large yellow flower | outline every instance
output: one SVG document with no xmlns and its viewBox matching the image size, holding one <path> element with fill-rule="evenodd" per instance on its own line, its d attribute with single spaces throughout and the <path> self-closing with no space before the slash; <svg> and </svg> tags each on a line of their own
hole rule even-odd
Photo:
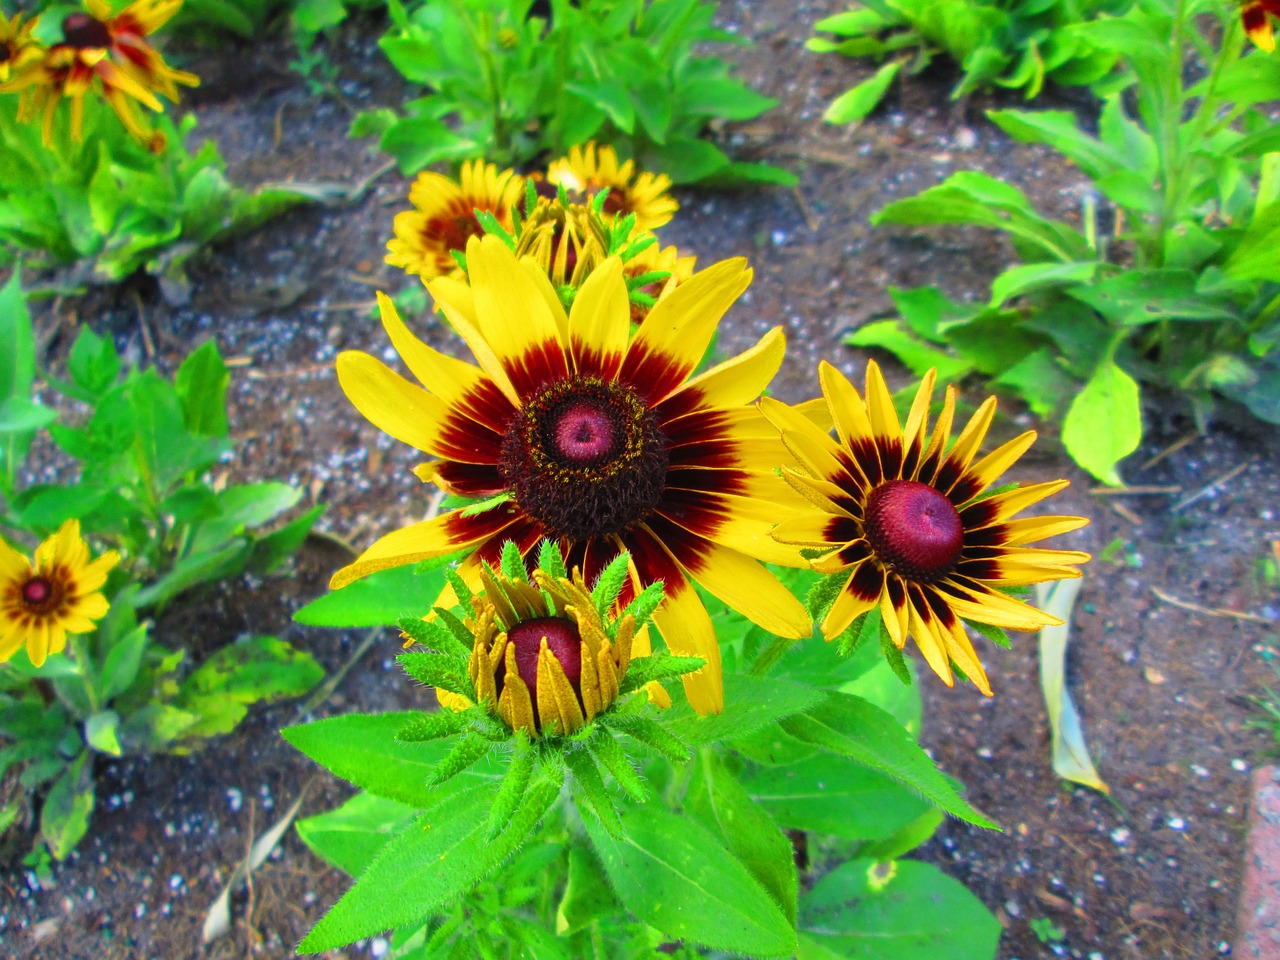
<svg viewBox="0 0 1280 960">
<path fill-rule="evenodd" d="M 1075 565 L 1091 559 L 1085 552 L 1027 548 L 1027 544 L 1086 525 L 1085 517 L 1046 516 L 1014 519 L 1014 515 L 1067 486 L 1066 480 L 1034 484 L 984 496 L 990 485 L 1032 445 L 1036 432 L 1026 432 L 978 460 L 974 459 L 995 414 L 995 397 L 984 402 L 948 450 L 956 393 L 949 387 L 940 417 L 930 434 L 927 423 L 935 378 L 933 370 L 923 380 L 903 429 L 877 364 L 868 362 L 864 400 L 846 378 L 825 361 L 820 366 L 821 387 L 839 436 L 839 442 L 792 409 L 766 398 L 760 406 L 778 428 L 801 469 L 783 468 L 786 479 L 816 507 L 811 513 L 779 523 L 773 534 L 781 542 L 823 548 L 811 565 L 820 572 L 848 576 L 821 625 L 826 640 L 835 639 L 859 616 L 878 606 L 892 641 L 901 650 L 909 634 L 933 670 L 951 686 L 953 662 L 989 697 L 991 689 L 961 619 L 1026 632 L 1062 622 L 1007 594 L 1002 588 L 1081 576 Z"/>
<path fill-rule="evenodd" d="M 197 76 L 170 68 L 146 38 L 178 12 L 183 0 L 138 0 L 114 16 L 108 0 L 84 0 L 87 11 L 68 14 L 62 22 L 63 40 L 44 51 L 39 59 L 0 87 L 0 92 L 23 90 L 22 116 L 27 119 L 42 112 L 45 145 L 52 145 L 54 116 L 59 102 L 65 97 L 71 102 L 71 133 L 74 140 L 81 140 L 84 98 L 97 81 L 102 95 L 129 132 L 139 141 L 155 152 L 165 149 L 165 137 L 146 124 L 138 114 L 135 104 L 140 103 L 159 113 L 164 109 L 155 94 L 160 93 L 175 103 L 179 97 L 177 85 L 198 86 Z"/>
<path fill-rule="evenodd" d="M 663 581 L 666 597 L 653 619 L 673 654 L 702 657 L 708 665 L 683 679 L 691 703 L 699 712 L 719 712 L 723 701 L 719 649 L 710 619 L 693 586 L 694 582 L 775 634 L 796 639 L 810 632 L 805 608 L 757 560 L 802 565 L 798 550 L 771 539 L 770 527 L 804 503 L 774 471 L 786 454 L 778 433 L 751 404 L 779 369 L 785 346 L 781 327 L 771 330 L 754 348 L 689 380 L 724 313 L 746 288 L 751 276 L 743 260 L 724 261 L 691 277 L 659 302 L 631 340 L 628 294 L 619 258 L 608 258 L 586 279 L 567 314 L 545 273 L 532 260 L 517 260 L 498 236 L 470 239 L 466 252 L 470 284 L 442 277 L 428 285 L 436 304 L 471 349 L 479 367 L 440 354 L 410 334 L 385 296 L 380 298 L 383 323 L 401 357 L 425 389 L 411 383 L 363 352 L 345 352 L 337 360 L 338 379 L 350 399 L 375 426 L 441 459 L 419 466 L 417 475 L 463 497 L 506 499 L 481 512 L 456 510 L 384 536 L 330 581 L 335 589 L 375 571 L 465 549 L 475 550 L 460 571 L 473 584 L 484 561 L 497 565 L 503 542 L 512 540 L 526 557 L 545 536 L 558 540 L 569 569 L 579 568 L 589 583 L 624 549 L 632 556 L 631 583 L 621 602 L 648 583 Z"/>
<path fill-rule="evenodd" d="M 622 216 L 635 213 L 637 230 L 651 230 L 670 222 L 679 205 L 668 193 L 672 181 L 667 176 L 636 172 L 634 162 L 629 160 L 619 165 L 616 153 L 611 146 L 590 142 L 584 148 L 572 147 L 568 156 L 551 163 L 546 176 L 551 183 L 564 186 L 566 190 L 593 196 L 604 188 L 610 189 L 603 205 L 605 215 Z"/>
<path fill-rule="evenodd" d="M 57 533 L 46 539 L 36 550 L 34 563 L 0 539 L 0 662 L 7 661 L 25 643 L 31 663 L 39 667 L 49 655 L 65 649 L 67 633 L 85 633 L 95 629 L 94 621 L 106 615 L 109 604 L 101 592 L 108 573 L 120 559 L 113 550 L 91 561 L 89 548 L 80 536 L 79 520 L 68 520 Z"/>
<path fill-rule="evenodd" d="M 451 251 L 464 251 L 470 238 L 485 233 L 475 214 L 476 209 L 491 213 L 505 229 L 512 229 L 512 212 L 524 199 L 524 180 L 509 169 L 499 174 L 495 166 L 478 159 L 462 165 L 458 182 L 430 170 L 420 173 L 410 190 L 409 199 L 416 209 L 397 214 L 393 226 L 395 238 L 388 242 L 385 261 L 427 281 L 439 276 L 461 276 L 462 272 L 451 255 Z"/>
</svg>

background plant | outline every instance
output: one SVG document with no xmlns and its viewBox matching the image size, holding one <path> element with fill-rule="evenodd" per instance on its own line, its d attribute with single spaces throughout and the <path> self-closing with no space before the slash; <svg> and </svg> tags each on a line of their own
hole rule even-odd
<svg viewBox="0 0 1280 960">
<path fill-rule="evenodd" d="M 270 533 L 266 528 L 300 501 L 301 492 L 283 483 L 230 484 L 212 479 L 211 472 L 231 451 L 225 397 L 230 375 L 212 340 L 191 353 L 171 381 L 152 369 L 125 369 L 111 342 L 84 327 L 71 350 L 66 383 L 48 378 L 63 394 L 89 408 L 83 426 L 56 423 L 56 412 L 31 398 L 37 368 L 31 323 L 16 271 L 0 296 L 0 490 L 6 539 L 22 545 L 42 538 L 75 517 L 87 538 L 116 547 L 122 559 L 104 589 L 112 608 L 95 632 L 73 639 L 72 655 L 55 655 L 35 669 L 21 652 L 0 668 L 0 776 L 15 769 L 22 791 L 0 811 L 0 826 L 8 826 L 29 805 L 31 792 L 48 786 L 40 816 L 40 837 L 56 858 L 64 858 L 84 836 L 94 804 L 93 756 L 192 750 L 208 737 L 232 730 L 253 702 L 300 694 L 318 682 L 323 672 L 312 657 L 275 637 L 253 635 L 215 651 L 193 670 L 187 660 L 188 638 L 157 642 L 145 614 L 157 612 L 181 592 L 249 570 L 266 573 L 296 550 L 323 508 L 315 507 Z M 22 467 L 41 430 L 74 462 L 79 478 L 63 483 L 26 484 Z"/>
<path fill-rule="evenodd" d="M 865 0 L 856 8 L 816 22 L 813 29 L 835 36 L 810 38 L 807 48 L 818 53 L 836 52 L 852 57 L 868 57 L 887 62 L 870 78 L 847 91 L 830 104 L 824 118 L 833 124 L 861 120 L 877 106 L 902 68 L 915 75 L 930 66 L 938 55 L 946 55 L 963 72 L 950 97 L 957 100 L 991 85 L 1022 90 L 1028 100 L 1037 97 L 1047 82 L 1066 86 L 1096 84 L 1110 74 L 1118 58 L 1115 50 L 1098 42 L 1081 26 L 1101 15 L 1121 15 L 1133 0 L 1013 0 L 1004 3 L 987 0 Z"/>
<path fill-rule="evenodd" d="M 983 173 L 962 172 L 920 195 L 892 203 L 872 217 L 875 224 L 974 224 L 1006 232 L 1019 262 L 994 279 L 988 303 L 961 305 L 934 289 L 890 290 L 901 319 L 874 323 L 856 332 L 848 342 L 889 349 L 916 371 L 937 364 L 944 378 L 979 373 L 1023 398 L 1040 417 L 1062 417 L 1062 441 L 1075 461 L 1106 483 L 1120 484 L 1117 463 L 1138 446 L 1142 434 L 1141 384 L 1178 393 L 1202 427 L 1221 397 L 1237 401 L 1263 420 L 1280 423 L 1280 259 L 1275 255 L 1280 223 L 1280 132 L 1255 105 L 1280 97 L 1280 61 L 1257 50 L 1244 54 L 1238 11 L 1204 0 L 1146 0 L 1123 17 L 1089 24 L 1086 35 L 1122 56 L 1130 86 L 1107 97 L 1094 135 L 1067 112 L 990 111 L 988 117 L 1016 139 L 1047 144 L 1074 161 L 1093 183 L 1084 201 L 1082 228 L 1042 215 L 1019 189 Z M 1201 60 L 1210 63 L 1208 74 L 1190 82 Z"/>
<path fill-rule="evenodd" d="M 393 155 L 406 175 L 433 163 L 483 156 L 501 166 L 520 166 L 543 155 L 562 155 L 568 148 L 591 139 L 615 145 L 643 167 L 668 174 L 677 183 L 714 180 L 795 183 L 793 175 L 773 166 L 732 161 L 715 145 L 699 137 L 715 121 L 751 119 L 775 104 L 732 77 L 725 61 L 695 52 L 709 43 L 743 42 L 711 25 L 716 5 L 702 0 L 643 0 L 575 5 L 566 0 L 551 0 L 549 18 L 532 15 L 530 0 L 455 0 L 407 5 L 388 0 L 393 26 L 379 44 L 394 66 L 408 80 L 427 89 L 398 112 L 387 109 L 361 115 L 352 127 L 353 136 L 379 135 L 381 148 Z"/>
<path fill-rule="evenodd" d="M 322 950 L 392 928 L 391 949 L 404 957 L 643 957 L 660 945 L 683 940 L 675 955 L 695 958 L 703 947 L 731 955 L 854 957 L 874 937 L 878 957 L 912 957 L 946 942 L 949 957 L 993 958 L 1000 929 L 995 919 L 961 886 L 930 865 L 899 859 L 931 836 L 946 812 L 990 827 L 913 742 L 922 717 L 919 696 L 882 657 L 879 619 L 864 620 L 851 658 L 816 639 L 784 643 L 708 597 L 725 663 L 725 713 L 700 719 L 681 697 L 667 712 L 646 705 L 636 714 L 664 732 L 644 746 L 627 739 L 627 765 L 638 773 L 649 800 L 637 802 L 624 771 L 587 788 L 576 765 L 566 775 L 571 785 L 541 821 L 519 806 L 495 840 L 487 839 L 488 810 L 515 772 L 503 754 L 490 751 L 461 773 L 438 783 L 454 741 L 411 742 L 404 731 L 435 714 L 341 715 L 285 731 L 291 743 L 363 791 L 338 810 L 302 821 L 298 832 L 319 855 L 359 879 L 305 941 L 302 950 Z M 444 563 L 432 561 L 379 573 L 316 601 L 295 617 L 301 623 L 334 626 L 404 625 L 445 582 Z M 799 593 L 808 589 L 814 574 L 778 570 Z M 784 830 L 805 831 L 800 855 Z M 800 895 L 802 873 L 818 883 Z M 584 794 L 597 799 L 574 803 L 564 798 Z M 582 729 L 583 750 L 596 731 Z M 673 742 L 692 752 L 682 761 Z"/>
</svg>

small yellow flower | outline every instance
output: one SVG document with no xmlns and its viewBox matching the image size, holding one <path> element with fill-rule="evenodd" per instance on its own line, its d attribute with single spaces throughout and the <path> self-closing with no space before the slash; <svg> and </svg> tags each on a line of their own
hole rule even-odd
<svg viewBox="0 0 1280 960">
<path fill-rule="evenodd" d="M 564 186 L 567 191 L 583 193 L 590 197 L 607 187 L 609 192 L 603 205 L 603 212 L 609 217 L 620 217 L 635 213 L 637 230 L 652 230 L 669 222 L 678 209 L 678 204 L 668 193 L 672 181 L 667 176 L 636 172 L 634 162 L 629 160 L 619 165 L 614 148 L 589 142 L 585 147 L 572 147 L 567 156 L 552 163 L 546 172 L 549 183 Z"/>
<path fill-rule="evenodd" d="M 531 737 L 572 734 L 606 710 L 614 702 L 633 656 L 649 656 L 651 649 L 646 630 L 636 631 L 635 619 L 628 615 L 619 620 L 614 637 L 595 606 L 579 570 L 571 580 L 554 578 L 537 568 L 531 582 L 512 581 L 487 571 L 481 574 L 482 593 L 472 599 L 473 615 L 464 622 L 475 638 L 468 671 L 479 701 L 514 731 L 526 731 Z M 465 697 L 437 690 L 439 701 L 449 709 L 464 710 L 472 704 Z M 649 685 L 650 700 L 664 707 L 671 703 L 664 689 L 656 683 Z"/>
<path fill-rule="evenodd" d="M 450 251 L 465 251 L 469 238 L 485 234 L 476 216 L 476 210 L 491 213 L 505 229 L 513 227 L 512 211 L 524 199 L 524 180 L 509 169 L 499 173 L 495 165 L 475 160 L 462 165 L 458 182 L 440 174 L 428 171 L 420 173 L 410 190 L 409 199 L 415 209 L 397 214 L 393 226 L 395 236 L 387 245 L 386 262 L 426 281 L 442 276 L 464 277 Z"/>
<path fill-rule="evenodd" d="M 779 430 L 799 469 L 783 468 L 784 477 L 815 506 L 809 513 L 779 523 L 772 535 L 781 542 L 819 548 L 823 552 L 810 562 L 820 573 L 841 575 L 845 584 L 821 622 L 825 639 L 836 639 L 856 618 L 878 607 L 893 644 L 901 650 L 910 635 L 934 672 L 950 686 L 955 663 L 987 697 L 992 691 L 961 619 L 1008 629 L 1033 631 L 1062 621 L 1006 594 L 1005 588 L 1081 576 L 1077 565 L 1091 559 L 1085 552 L 1031 548 L 1028 544 L 1087 525 L 1086 517 L 1038 516 L 1014 519 L 1015 515 L 1069 485 L 1066 479 L 988 493 L 989 486 L 1029 448 L 1037 435 L 1030 430 L 977 460 L 977 454 L 995 413 L 996 398 L 988 398 L 949 446 L 957 393 L 950 387 L 932 433 L 927 424 L 936 373 L 931 370 L 921 383 L 905 426 L 901 425 L 883 377 L 874 361 L 867 364 L 865 400 L 840 372 L 824 361 L 820 366 L 821 385 L 838 441 L 797 410 L 766 397 L 760 407 Z"/>
<path fill-rule="evenodd" d="M 109 605 L 101 591 L 108 573 L 118 562 L 120 556 L 113 550 L 91 561 L 89 547 L 81 537 L 78 520 L 68 520 L 57 533 L 46 539 L 36 550 L 34 563 L 1 540 L 0 547 L 0 662 L 7 661 L 25 643 L 32 665 L 41 666 L 49 655 L 64 650 L 68 633 L 85 633 L 95 629 L 95 622 L 107 613 Z"/>
</svg>

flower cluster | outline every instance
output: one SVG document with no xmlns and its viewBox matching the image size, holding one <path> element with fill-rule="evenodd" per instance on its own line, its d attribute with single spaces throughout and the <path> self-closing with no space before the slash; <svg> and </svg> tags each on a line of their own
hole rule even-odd
<svg viewBox="0 0 1280 960">
<path fill-rule="evenodd" d="M 633 160 L 620 163 L 612 147 L 590 143 L 551 163 L 545 172 L 524 177 L 477 159 L 463 164 L 457 181 L 433 172 L 420 173 L 408 194 L 413 209 L 396 215 L 393 239 L 389 241 L 386 262 L 428 282 L 441 276 L 465 282 L 469 276 L 465 254 L 469 239 L 497 232 L 521 258 L 531 258 L 549 278 L 567 306 L 586 279 L 607 257 L 617 255 L 623 262 L 634 322 L 642 321 L 655 301 L 692 275 L 696 258 L 683 256 L 673 247 L 661 248 L 653 231 L 667 223 L 679 207 L 668 194 L 669 178 L 636 171 Z"/>
<path fill-rule="evenodd" d="M 779 638 L 797 640 L 813 632 L 809 611 L 764 564 L 810 568 L 827 576 L 813 609 L 827 641 L 845 636 L 874 612 L 887 655 L 912 638 L 931 668 L 950 686 L 960 674 L 989 696 L 992 691 L 965 624 L 1000 639 L 1003 629 L 1034 630 L 1057 621 L 1010 594 L 1023 585 L 1078 575 L 1084 552 L 1034 549 L 1027 545 L 1086 524 L 1078 517 L 1014 517 L 1067 483 L 990 488 L 1033 442 L 1031 431 L 978 458 L 996 407 L 989 399 L 951 443 L 956 396 L 950 387 L 935 426 L 928 428 L 935 374 L 926 376 L 903 427 L 878 366 L 868 363 L 865 398 L 828 363 L 819 368 L 823 398 L 793 407 L 761 396 L 783 360 L 784 332 L 776 327 L 750 349 L 695 376 L 720 320 L 752 279 L 744 261 L 728 260 L 697 273 L 672 248 L 634 250 L 639 222 L 661 223 L 675 208 L 658 186 L 605 148 L 590 145 L 528 180 L 477 162 L 464 166 L 460 183 L 427 173 L 414 185 L 415 212 L 398 216 L 392 261 L 422 276 L 439 312 L 473 352 L 475 366 L 437 351 L 411 333 L 388 298 L 379 296 L 383 326 L 417 384 L 365 353 L 346 352 L 337 359 L 338 380 L 350 399 L 373 424 L 434 458 L 415 469 L 418 477 L 472 503 L 383 536 L 330 581 L 335 589 L 378 570 L 460 552 L 467 554 L 441 604 L 480 588 L 485 599 L 468 621 L 471 688 L 512 730 L 572 732 L 605 707 L 638 639 L 603 638 L 599 617 L 582 606 L 583 590 L 620 554 L 628 557 L 618 610 L 658 582 L 666 595 L 652 619 L 669 652 L 704 664 L 682 678 L 689 703 L 702 715 L 723 710 L 720 650 L 699 587 Z M 535 547 L 553 543 L 581 579 L 557 585 L 536 569 Z M 533 583 L 503 587 L 486 574 L 506 549 Z M 649 282 L 651 266 L 663 280 L 638 317 L 635 278 Z M 589 194 L 586 205 L 567 200 L 569 188 Z M 555 200 L 539 191 L 548 181 L 556 184 Z"/>
<path fill-rule="evenodd" d="M 41 116 L 44 144 L 53 146 L 55 117 L 59 102 L 66 98 L 71 104 L 71 137 L 81 141 L 85 97 L 92 92 L 105 100 L 132 136 L 154 153 L 163 151 L 166 145 L 165 136 L 147 124 L 139 114 L 138 103 L 159 113 L 164 109 L 156 93 L 176 103 L 179 85 L 194 86 L 200 82 L 195 75 L 171 68 L 147 39 L 178 12 L 183 0 L 138 0 L 116 15 L 107 0 L 85 0 L 85 11 L 67 14 L 61 23 L 62 41 L 45 48 L 32 37 L 38 17 L 23 25 L 19 14 L 7 22 L 0 20 L 0 92 L 22 92 L 19 115 L 25 121 Z"/>
</svg>

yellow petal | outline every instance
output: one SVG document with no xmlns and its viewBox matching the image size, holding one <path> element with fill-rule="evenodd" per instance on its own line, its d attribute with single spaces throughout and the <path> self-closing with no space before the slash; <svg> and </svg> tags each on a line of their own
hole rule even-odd
<svg viewBox="0 0 1280 960">
<path fill-rule="evenodd" d="M 757 562 L 732 549 L 711 543 L 702 553 L 696 566 L 686 565 L 686 572 L 703 587 L 731 608 L 740 611 L 753 622 L 780 637 L 795 639 L 807 638 L 812 632 L 812 624 L 804 606 L 789 589 Z"/>
<path fill-rule="evenodd" d="M 678 393 L 697 391 L 701 396 L 701 403 L 706 406 L 725 407 L 739 406 L 756 400 L 778 371 L 784 358 L 786 342 L 782 326 L 778 326 L 769 331 L 755 346 L 731 359 L 717 365 L 687 383 Z"/>
<path fill-rule="evenodd" d="M 610 380 L 621 366 L 630 330 L 630 307 L 621 261 L 616 257 L 610 257 L 590 274 L 576 295 L 569 317 L 569 337 L 570 351 L 576 371 L 600 375 Z"/>
<path fill-rule="evenodd" d="M 707 661 L 703 667 L 682 677 L 685 693 L 693 709 L 700 715 L 717 714 L 723 711 L 723 684 L 720 651 L 712 622 L 695 590 L 685 581 L 665 583 L 665 597 L 655 612 L 653 620 L 671 653 L 677 656 L 697 656 Z"/>
</svg>

